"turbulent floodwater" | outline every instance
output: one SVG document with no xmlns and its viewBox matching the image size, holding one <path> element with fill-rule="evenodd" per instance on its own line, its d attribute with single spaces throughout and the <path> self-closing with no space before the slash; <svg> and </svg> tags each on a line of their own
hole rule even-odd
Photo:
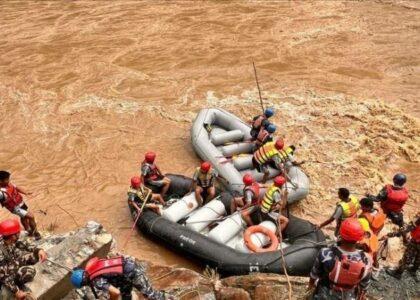
<svg viewBox="0 0 420 300">
<path fill-rule="evenodd" d="M 125 195 L 130 177 L 138 172 L 143 153 L 148 150 L 158 151 L 158 163 L 164 171 L 190 175 L 199 161 L 189 144 L 189 128 L 196 113 L 203 107 L 216 106 L 227 109 L 246 119 L 260 111 L 251 62 L 256 62 L 266 105 L 277 107 L 276 121 L 283 136 L 299 146 L 301 158 L 308 161 L 304 168 L 311 178 L 313 189 L 309 198 L 293 208 L 295 213 L 318 222 L 327 216 L 335 205 L 335 188 L 345 185 L 356 191 L 375 191 L 399 169 L 409 173 L 409 187 L 419 188 L 419 118 L 420 58 L 420 4 L 415 1 L 368 1 L 360 2 L 320 1 L 282 2 L 258 1 L 181 1 L 173 2 L 89 1 L 19 2 L 3 0 L 0 4 L 0 97 L 1 109 L 0 168 L 11 170 L 15 183 L 34 192 L 27 200 L 43 229 L 69 230 L 91 219 L 97 220 L 114 234 L 120 248 L 129 233 L 132 222 L 126 204 Z M 160 263 L 196 267 L 192 262 L 135 233 L 123 251 Z M 418 204 L 419 193 L 413 193 L 407 212 L 411 216 Z M 3 211 L 1 219 L 9 214 Z"/>
</svg>

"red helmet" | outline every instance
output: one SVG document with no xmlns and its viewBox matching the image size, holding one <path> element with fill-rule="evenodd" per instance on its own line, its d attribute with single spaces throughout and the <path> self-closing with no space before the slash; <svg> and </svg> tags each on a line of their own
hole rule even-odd
<svg viewBox="0 0 420 300">
<path fill-rule="evenodd" d="M 346 218 L 341 224 L 339 231 L 340 237 L 341 235 L 342 240 L 352 243 L 355 243 L 362 240 L 364 236 L 364 231 L 362 226 L 358 220 L 359 219 L 353 218 Z"/>
<path fill-rule="evenodd" d="M 149 151 L 150 152 L 146 152 L 145 157 L 146 162 L 149 163 L 153 163 L 156 157 L 156 153 Z"/>
<path fill-rule="evenodd" d="M 286 179 L 282 176 L 276 176 L 274 179 L 274 185 L 278 187 L 284 186 L 283 185 L 286 183 Z"/>
<path fill-rule="evenodd" d="M 251 174 L 245 174 L 243 177 L 243 182 L 245 186 L 249 186 L 253 184 L 252 183 L 254 182 L 254 180 Z"/>
<path fill-rule="evenodd" d="M 8 219 L 6 220 L 1 222 L 0 225 L 0 235 L 4 236 L 8 236 L 20 233 L 20 225 L 18 220 L 14 219 Z"/>
<path fill-rule="evenodd" d="M 280 138 L 276 140 L 275 144 L 275 148 L 278 150 L 282 150 L 284 146 L 284 140 Z"/>
<path fill-rule="evenodd" d="M 135 176 L 131 178 L 131 187 L 135 188 L 139 188 L 141 184 L 141 178 L 139 176 Z"/>
<path fill-rule="evenodd" d="M 206 161 L 204 161 L 201 165 L 201 171 L 206 173 L 210 170 L 211 166 L 210 162 Z"/>
</svg>

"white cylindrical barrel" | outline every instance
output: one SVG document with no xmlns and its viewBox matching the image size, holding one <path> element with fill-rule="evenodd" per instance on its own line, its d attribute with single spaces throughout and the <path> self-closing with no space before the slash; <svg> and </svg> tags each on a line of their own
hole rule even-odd
<svg viewBox="0 0 420 300">
<path fill-rule="evenodd" d="M 241 171 L 242 176 L 246 174 L 246 173 L 250 173 L 256 181 L 260 181 L 263 179 L 264 173 L 260 173 L 257 169 L 253 169 L 251 170 L 247 170 Z M 268 167 L 269 173 L 268 179 L 273 178 L 281 173 L 280 170 L 275 169 L 271 167 Z"/>
<path fill-rule="evenodd" d="M 163 210 L 162 215 L 165 218 L 175 223 L 185 217 L 195 209 L 199 206 L 195 198 L 195 194 L 194 193 L 190 193 L 179 200 L 173 204 L 169 207 Z"/>
<path fill-rule="evenodd" d="M 245 224 L 242 218 L 240 213 L 234 213 L 209 232 L 208 237 L 220 243 L 225 243 L 231 239 L 236 235 L 244 228 Z"/>
<path fill-rule="evenodd" d="M 242 142 L 240 143 L 236 143 L 229 145 L 228 145 L 221 147 L 221 150 L 223 154 L 225 157 L 232 156 L 237 154 L 246 153 L 252 153 L 253 145 L 253 143 L 249 142 Z"/>
<path fill-rule="evenodd" d="M 219 199 L 214 199 L 201 208 L 196 211 L 193 216 L 189 217 L 186 223 L 186 227 L 194 231 L 199 232 L 201 231 L 216 219 L 221 217 L 226 214 L 225 208 L 223 203 Z"/>
<path fill-rule="evenodd" d="M 266 246 L 270 243 L 270 241 L 269 237 L 261 233 L 255 233 L 250 236 L 251 241 L 258 247 L 260 248 Z M 248 249 L 248 248 L 245 243 L 244 238 L 237 243 L 235 248 L 239 251 L 245 253 L 251 253 L 252 251 Z M 265 221 L 263 222 L 258 225 L 266 228 L 273 232 L 277 231 L 276 230 L 276 226 L 273 222 L 269 221 Z"/>
<path fill-rule="evenodd" d="M 231 142 L 238 142 L 243 140 L 244 135 L 242 131 L 238 129 L 237 130 L 233 130 L 218 134 L 213 135 L 211 139 L 212 143 L 216 146 L 222 145 Z"/>
<path fill-rule="evenodd" d="M 231 248 L 235 249 L 236 244 L 240 242 L 242 239 L 243 241 L 243 236 L 242 232 L 240 232 L 231 239 L 227 242 L 226 241 L 225 245 Z"/>
<path fill-rule="evenodd" d="M 253 166 L 252 161 L 252 155 L 245 155 L 243 156 L 239 156 L 234 158 L 233 161 L 235 168 L 240 171 L 250 169 L 252 169 Z"/>
<path fill-rule="evenodd" d="M 213 127 L 210 133 L 210 139 L 212 139 L 216 136 L 222 134 L 226 132 L 226 130 L 218 127 Z"/>
</svg>

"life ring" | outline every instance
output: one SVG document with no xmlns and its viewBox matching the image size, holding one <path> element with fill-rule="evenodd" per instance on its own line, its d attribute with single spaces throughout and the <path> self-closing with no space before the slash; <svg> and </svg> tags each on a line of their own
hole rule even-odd
<svg viewBox="0 0 420 300">
<path fill-rule="evenodd" d="M 252 251 L 258 253 L 268 252 L 275 251 L 277 250 L 279 243 L 279 241 L 275 233 L 268 229 L 262 226 L 256 225 L 255 226 L 251 226 L 245 231 L 244 236 L 245 245 Z M 258 247 L 253 243 L 251 239 L 251 235 L 255 233 L 261 233 L 265 235 L 270 239 L 271 243 L 270 247 L 266 248 Z"/>
</svg>

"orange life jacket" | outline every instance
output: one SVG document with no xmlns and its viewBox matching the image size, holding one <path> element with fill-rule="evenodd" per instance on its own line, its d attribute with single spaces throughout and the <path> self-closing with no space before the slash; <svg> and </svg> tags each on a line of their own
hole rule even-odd
<svg viewBox="0 0 420 300">
<path fill-rule="evenodd" d="M 6 194 L 6 199 L 2 203 L 2 205 L 8 209 L 12 213 L 15 208 L 15 207 L 22 203 L 23 199 L 22 195 L 19 193 L 15 185 L 9 183 L 7 187 L 1 188 L 0 190 Z"/>
<path fill-rule="evenodd" d="M 362 260 L 354 261 L 356 260 L 350 260 L 346 255 L 341 253 L 338 249 L 334 247 L 333 251 L 336 257 L 335 265 L 329 274 L 329 278 L 331 285 L 334 290 L 341 291 L 346 291 L 354 289 L 359 284 L 363 277 L 365 273 L 366 265 Z M 363 252 L 361 252 L 363 258 Z"/>
<path fill-rule="evenodd" d="M 392 185 L 386 185 L 387 198 L 385 201 L 381 202 L 381 206 L 385 213 L 392 212 L 401 212 L 404 205 L 408 199 L 408 192 L 406 188 L 398 189 L 394 189 Z"/>
<path fill-rule="evenodd" d="M 150 168 L 150 172 L 145 176 L 145 179 L 150 180 L 158 180 L 160 176 L 158 172 L 158 169 L 155 163 L 148 163 L 145 161 L 143 161 L 141 167 L 144 168 L 142 167 L 146 165 Z"/>
<path fill-rule="evenodd" d="M 88 275 L 90 280 L 91 280 L 99 276 L 109 274 L 122 274 L 123 272 L 123 264 L 122 257 L 118 257 L 109 259 L 100 259 L 96 257 L 88 261 L 85 270 L 86 271 Z"/>
<path fill-rule="evenodd" d="M 368 212 L 362 212 L 359 217 L 365 218 L 369 223 L 369 225 L 372 231 L 377 236 L 384 226 L 386 218 L 386 215 L 381 211 L 377 210 L 376 213 Z"/>
<path fill-rule="evenodd" d="M 251 191 L 252 193 L 252 200 L 251 205 L 255 205 L 259 204 L 260 200 L 259 202 L 260 187 L 258 183 L 256 182 L 252 183 L 252 185 L 248 186 L 246 186 L 243 191 L 245 195 L 246 190 L 247 191 Z"/>
<path fill-rule="evenodd" d="M 370 254 L 373 259 L 375 259 L 379 249 L 379 240 L 377 236 L 371 231 L 369 231 L 370 236 L 368 237 L 364 237 L 360 244 L 364 245 L 366 249 L 366 252 Z"/>
<path fill-rule="evenodd" d="M 417 225 L 415 229 L 413 229 L 410 233 L 411 237 L 416 243 L 420 243 L 420 225 Z"/>
</svg>

